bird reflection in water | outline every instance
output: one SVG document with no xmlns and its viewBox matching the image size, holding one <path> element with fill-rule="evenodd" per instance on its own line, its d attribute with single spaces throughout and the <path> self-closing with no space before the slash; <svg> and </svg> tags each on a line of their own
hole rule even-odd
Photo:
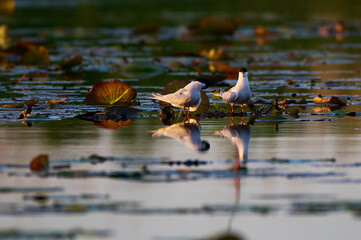
<svg viewBox="0 0 361 240">
<path fill-rule="evenodd" d="M 248 153 L 251 136 L 251 129 L 249 125 L 245 124 L 239 124 L 235 125 L 231 124 L 233 125 L 227 125 L 218 133 L 221 137 L 230 139 L 236 146 L 235 161 L 234 168 L 238 170 L 241 160 L 243 164 L 245 164 L 248 158 Z"/>
<path fill-rule="evenodd" d="M 190 119 L 186 122 L 178 123 L 152 131 L 152 137 L 158 137 L 163 136 L 170 137 L 182 142 L 189 148 L 194 149 L 200 151 L 205 151 L 210 148 L 210 144 L 206 141 L 201 141 L 201 127 L 197 120 L 193 119 Z"/>
<path fill-rule="evenodd" d="M 239 172 L 241 168 L 240 164 L 242 161 L 242 166 L 245 166 L 246 162 L 248 158 L 248 153 L 251 137 L 251 127 L 247 124 L 243 124 L 243 119 L 241 124 L 236 124 L 226 125 L 221 131 L 217 132 L 221 137 L 230 139 L 236 146 L 234 166 L 234 177 L 235 197 L 234 210 L 231 214 L 228 223 L 228 227 L 227 232 L 232 234 L 232 223 L 240 201 L 241 195 L 240 191 L 241 189 L 241 185 Z"/>
</svg>

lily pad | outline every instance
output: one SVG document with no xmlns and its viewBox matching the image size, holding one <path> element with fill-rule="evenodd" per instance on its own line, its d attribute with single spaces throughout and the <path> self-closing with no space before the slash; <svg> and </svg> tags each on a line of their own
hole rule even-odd
<svg viewBox="0 0 361 240">
<path fill-rule="evenodd" d="M 222 16 L 215 15 L 211 15 L 204 18 L 199 21 L 198 26 L 197 33 L 201 35 L 233 35 L 233 34 L 236 29 L 238 25 L 238 22 L 232 19 L 229 19 Z"/>
<path fill-rule="evenodd" d="M 152 23 L 147 23 L 140 25 L 136 27 L 133 31 L 133 34 L 136 35 L 151 35 L 158 34 L 160 31 L 160 26 L 158 24 Z"/>
<path fill-rule="evenodd" d="M 135 90 L 129 86 L 117 80 L 111 81 L 103 81 L 96 84 L 89 91 L 86 95 L 84 103 L 88 105 L 110 105 L 122 103 L 126 103 L 131 101 L 135 98 L 137 94 Z"/>
<path fill-rule="evenodd" d="M 153 77 L 161 74 L 165 72 L 166 69 L 162 66 L 151 62 L 132 62 L 124 64 L 120 68 L 120 74 L 126 77 L 133 78 L 145 79 Z"/>
<path fill-rule="evenodd" d="M 22 56 L 18 63 L 22 65 L 49 65 L 50 60 L 49 58 L 49 54 L 48 50 L 43 46 L 39 46 L 31 45 L 28 48 L 28 49 Z"/>
<path fill-rule="evenodd" d="M 173 80 L 173 81 L 167 84 L 161 92 L 162 95 L 173 93 L 177 91 L 181 88 L 185 87 L 186 85 L 190 83 L 190 81 L 188 80 Z M 201 103 L 196 112 L 194 113 L 203 113 L 208 111 L 210 106 L 209 100 L 207 96 L 203 90 L 201 90 Z M 164 103 L 160 102 L 162 104 L 166 104 L 168 103 Z"/>
<path fill-rule="evenodd" d="M 73 67 L 77 66 L 81 64 L 83 60 L 83 57 L 80 55 L 78 55 L 73 57 L 69 59 L 68 59 L 61 63 L 55 66 L 55 69 L 58 70 L 60 69 L 65 70 L 69 70 Z"/>
<path fill-rule="evenodd" d="M 40 154 L 31 160 L 30 165 L 29 167 L 32 172 L 41 172 L 47 170 L 49 167 L 49 158 L 47 154 Z"/>
</svg>

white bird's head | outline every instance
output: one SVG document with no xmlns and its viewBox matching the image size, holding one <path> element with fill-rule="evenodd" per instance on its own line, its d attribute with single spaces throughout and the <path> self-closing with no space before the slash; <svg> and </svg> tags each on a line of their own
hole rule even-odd
<svg viewBox="0 0 361 240">
<path fill-rule="evenodd" d="M 240 68 L 239 77 L 242 78 L 247 78 L 248 77 L 248 73 L 246 68 L 242 68 L 241 70 Z"/>
<path fill-rule="evenodd" d="M 185 88 L 190 89 L 197 89 L 199 91 L 203 88 L 207 87 L 206 86 L 206 84 L 204 83 L 202 83 L 198 81 L 192 81 L 192 82 L 188 84 Z"/>
</svg>

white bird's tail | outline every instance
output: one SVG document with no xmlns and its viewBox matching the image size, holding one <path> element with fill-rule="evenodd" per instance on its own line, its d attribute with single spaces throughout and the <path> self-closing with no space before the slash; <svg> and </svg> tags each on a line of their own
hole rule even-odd
<svg viewBox="0 0 361 240">
<path fill-rule="evenodd" d="M 211 94 L 218 97 L 222 97 L 222 96 L 224 92 L 224 90 L 220 90 L 220 93 L 213 93 Z"/>
<path fill-rule="evenodd" d="M 163 100 L 163 95 L 156 93 L 153 92 L 151 97 L 150 98 L 152 99 Z"/>
</svg>

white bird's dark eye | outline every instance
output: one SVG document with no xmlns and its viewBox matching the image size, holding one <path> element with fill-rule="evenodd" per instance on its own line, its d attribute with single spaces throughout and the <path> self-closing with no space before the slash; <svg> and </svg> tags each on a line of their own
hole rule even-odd
<svg viewBox="0 0 361 240">
<path fill-rule="evenodd" d="M 247 73 L 247 69 L 245 68 L 241 68 L 240 72 L 245 73 Z"/>
</svg>

